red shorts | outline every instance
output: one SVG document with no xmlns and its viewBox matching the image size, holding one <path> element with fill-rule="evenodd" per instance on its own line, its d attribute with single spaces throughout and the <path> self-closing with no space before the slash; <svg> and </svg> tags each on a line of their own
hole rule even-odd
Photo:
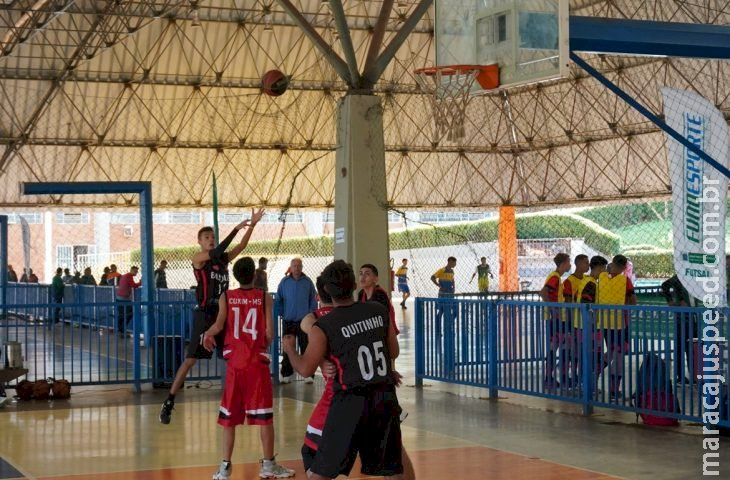
<svg viewBox="0 0 730 480">
<path fill-rule="evenodd" d="M 333 387 L 334 383 L 334 379 L 330 378 L 326 380 L 325 388 L 321 397 L 310 417 L 307 427 L 304 440 L 305 445 L 314 451 L 318 450 L 320 441 L 322 437 L 322 432 L 327 418 L 334 393 Z"/>
<path fill-rule="evenodd" d="M 250 425 L 268 425 L 273 423 L 273 390 L 268 363 L 260 363 L 245 369 L 236 369 L 229 366 L 227 370 L 222 398 L 220 406 L 218 423 L 225 427 L 232 427 L 246 423 Z"/>
</svg>

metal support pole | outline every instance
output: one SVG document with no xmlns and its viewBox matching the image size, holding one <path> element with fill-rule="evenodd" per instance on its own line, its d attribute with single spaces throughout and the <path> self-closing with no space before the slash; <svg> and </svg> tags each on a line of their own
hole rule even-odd
<svg viewBox="0 0 730 480">
<path fill-rule="evenodd" d="M 666 133 L 685 147 L 697 155 L 724 175 L 730 179 L 730 170 L 726 167 L 719 163 L 702 150 L 688 140 L 681 134 L 672 128 L 603 75 L 581 58 L 574 52 L 570 51 L 570 59 L 606 87 Z"/>
<path fill-rule="evenodd" d="M 499 346 L 498 335 L 499 330 L 498 327 L 498 306 L 496 301 L 489 301 L 487 309 L 488 341 L 487 356 L 488 360 L 488 375 L 489 397 L 492 400 L 498 400 L 498 389 L 499 385 L 498 378 L 498 350 Z"/>
<path fill-rule="evenodd" d="M 364 68 L 364 71 L 368 71 L 376 60 L 382 46 L 383 41 L 392 9 L 394 0 L 384 0 L 381 9 L 379 16 L 373 31 L 368 51 Z"/>
<path fill-rule="evenodd" d="M 152 347 L 155 334 L 153 311 L 154 313 L 153 305 L 155 290 L 154 280 L 153 225 L 152 200 L 151 184 L 148 182 L 144 182 L 148 184 L 139 193 L 140 223 L 141 230 L 140 235 L 142 282 L 141 288 L 142 292 L 142 331 L 144 336 L 145 344 Z M 133 339 L 139 344 L 139 338 Z"/>
<path fill-rule="evenodd" d="M 314 28 L 289 0 L 277 0 L 279 4 L 289 15 L 292 19 L 302 30 L 305 35 L 310 39 L 332 66 L 341 78 L 349 85 L 353 85 L 354 79 L 350 78 L 350 74 L 348 66 L 320 35 Z"/>
<path fill-rule="evenodd" d="M 425 308 L 423 298 L 417 296 L 415 304 L 415 345 L 416 349 L 415 354 L 415 372 L 416 376 L 415 385 L 419 388 L 423 386 L 423 378 L 425 371 L 425 344 L 424 337 L 425 333 L 424 328 L 424 313 Z"/>
<path fill-rule="evenodd" d="M 594 358 L 592 345 L 595 337 L 595 326 L 592 315 L 588 308 L 588 305 L 584 304 L 579 309 L 579 313 L 582 321 L 582 339 L 580 361 L 581 368 L 582 396 L 582 407 L 583 415 L 590 416 L 593 412 L 592 397 L 593 399 L 594 373 L 595 369 L 594 364 Z"/>
<path fill-rule="evenodd" d="M 8 217 L 5 215 L 0 215 L 0 298 L 2 309 L 0 318 L 4 319 L 6 318 L 8 277 Z"/>
<path fill-rule="evenodd" d="M 432 5 L 433 0 L 421 0 L 417 7 L 388 45 L 373 63 L 370 67 L 366 69 L 363 75 L 363 88 L 371 88 L 376 84 L 387 67 L 407 38 L 411 34 L 422 18 Z"/>
<path fill-rule="evenodd" d="M 357 64 L 356 54 L 352 43 L 352 39 L 342 3 L 342 0 L 329 0 L 332 12 L 335 20 L 335 24 L 338 32 L 349 71 L 351 81 L 351 85 L 355 88 L 359 88 L 360 81 L 360 77 Z"/>
</svg>

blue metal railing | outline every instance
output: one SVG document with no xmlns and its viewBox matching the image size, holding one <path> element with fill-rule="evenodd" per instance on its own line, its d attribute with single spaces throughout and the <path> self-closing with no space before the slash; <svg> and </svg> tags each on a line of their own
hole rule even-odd
<svg viewBox="0 0 730 480">
<path fill-rule="evenodd" d="M 728 310 L 722 310 L 715 325 L 720 342 L 703 341 L 703 316 L 708 309 L 655 306 L 568 305 L 515 300 L 434 299 L 416 298 L 416 384 L 422 386 L 424 379 L 488 388 L 494 398 L 499 390 L 581 404 L 588 414 L 595 406 L 702 422 L 704 386 L 711 381 L 698 378 L 705 368 L 728 379 L 728 336 L 730 329 Z M 727 385 L 718 382 L 720 425 L 730 426 L 730 410 Z M 659 404 L 650 400 L 655 391 L 670 390 L 672 395 L 662 396 Z"/>
<path fill-rule="evenodd" d="M 0 319 L 0 341 L 20 341 L 25 359 L 25 367 L 29 369 L 28 378 L 33 380 L 46 377 L 64 378 L 77 385 L 128 383 L 140 388 L 142 383 L 170 383 L 184 358 L 186 347 L 191 335 L 194 309 L 196 305 L 194 290 L 157 289 L 154 302 L 122 302 L 115 299 L 113 287 L 100 286 L 66 285 L 62 303 L 55 303 L 50 299 L 50 285 L 10 283 L 7 290 L 7 301 L 4 307 L 5 316 Z M 219 378 L 223 370 L 221 360 L 215 356 L 211 361 L 198 361 L 188 377 L 189 381 Z M 275 311 L 272 371 L 274 382 L 279 383 L 278 363 L 280 319 Z M 145 338 L 145 323 L 152 334 Z"/>
</svg>

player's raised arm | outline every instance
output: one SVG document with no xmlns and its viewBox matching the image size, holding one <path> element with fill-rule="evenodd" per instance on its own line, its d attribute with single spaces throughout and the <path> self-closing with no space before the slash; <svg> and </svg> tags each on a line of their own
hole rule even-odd
<svg viewBox="0 0 730 480">
<path fill-rule="evenodd" d="M 233 248 L 229 253 L 229 261 L 233 261 L 246 247 L 248 244 L 254 228 L 259 221 L 261 220 L 265 212 L 262 208 L 256 211 L 255 212 L 252 208 L 250 220 L 245 220 L 237 226 L 240 230 L 248 226 L 240 243 Z"/>
</svg>

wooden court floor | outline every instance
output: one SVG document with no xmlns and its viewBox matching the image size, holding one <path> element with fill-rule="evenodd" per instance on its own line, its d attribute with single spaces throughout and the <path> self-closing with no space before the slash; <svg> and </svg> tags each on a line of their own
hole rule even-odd
<svg viewBox="0 0 730 480">
<path fill-rule="evenodd" d="M 113 392 L 97 393 L 92 389 L 82 391 L 68 403 L 33 402 L 0 410 L 0 479 L 107 479 L 174 480 L 210 478 L 220 460 L 221 429 L 216 424 L 219 389 L 215 386 L 206 391 L 188 390 L 180 396 L 170 425 L 160 425 L 157 420 L 162 392 L 145 394 L 141 401 L 124 401 L 135 397 L 127 392 L 120 393 L 121 400 Z M 412 458 L 418 478 L 425 480 L 464 478 L 586 480 L 617 478 L 479 445 L 452 435 L 446 435 L 410 426 L 407 419 L 403 426 L 404 443 Z M 278 397 L 275 401 L 276 448 L 279 462 L 297 470 L 297 478 L 305 478 L 299 455 L 304 428 L 313 404 L 292 398 Z M 258 479 L 259 440 L 257 427 L 239 427 L 233 461 L 233 479 Z M 312 389 L 319 387 L 300 384 L 285 388 Z M 357 464 L 350 478 L 361 478 Z"/>
</svg>

